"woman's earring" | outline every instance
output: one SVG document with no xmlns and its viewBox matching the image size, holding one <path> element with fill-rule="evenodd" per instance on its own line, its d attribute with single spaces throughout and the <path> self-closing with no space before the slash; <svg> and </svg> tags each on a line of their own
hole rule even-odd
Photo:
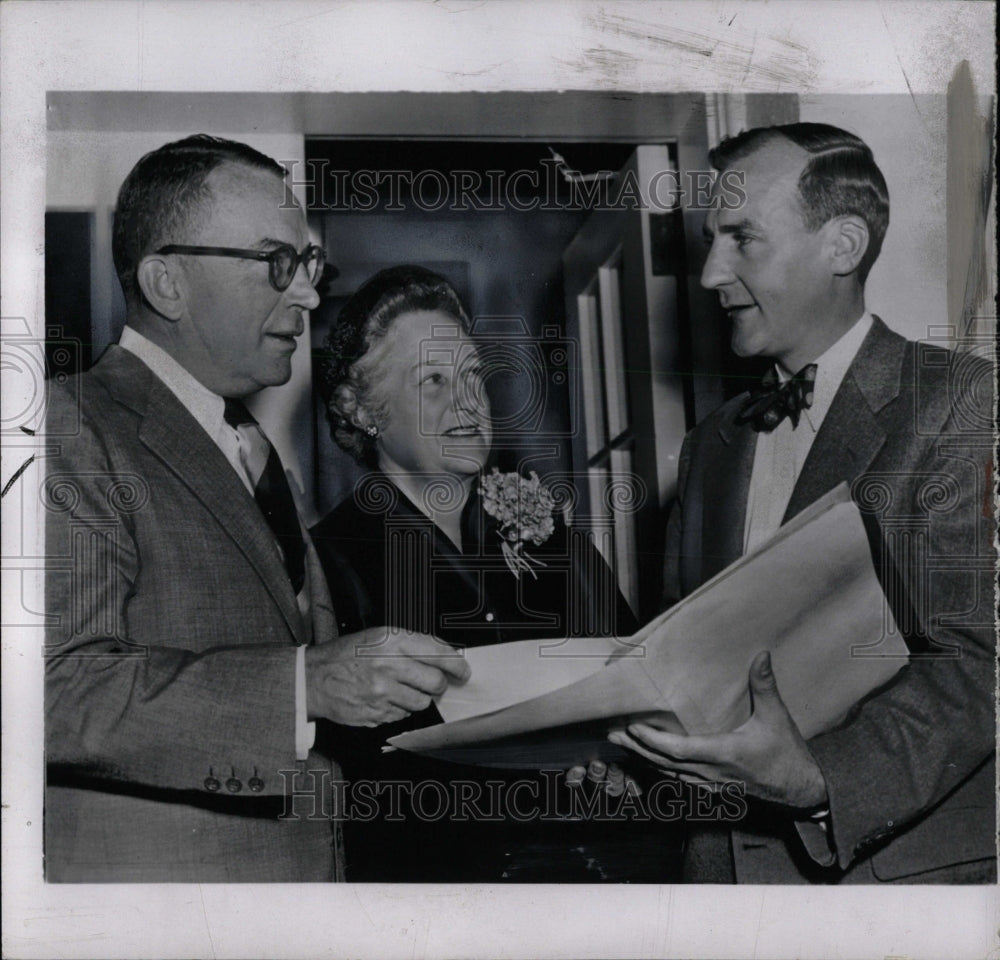
<svg viewBox="0 0 1000 960">
<path fill-rule="evenodd" d="M 370 439 L 374 439 L 378 437 L 379 433 L 379 429 L 375 424 L 370 424 L 364 428 L 364 432 Z"/>
</svg>

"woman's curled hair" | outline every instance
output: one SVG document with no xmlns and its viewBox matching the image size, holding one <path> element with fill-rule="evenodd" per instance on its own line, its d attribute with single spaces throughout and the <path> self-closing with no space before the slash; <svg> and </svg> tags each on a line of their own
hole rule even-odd
<svg viewBox="0 0 1000 960">
<path fill-rule="evenodd" d="M 334 441 L 360 463 L 373 468 L 376 464 L 376 443 L 357 422 L 356 410 L 363 405 L 378 424 L 384 424 L 386 414 L 384 406 L 373 393 L 370 364 L 364 361 L 370 350 L 387 335 L 393 322 L 404 313 L 420 311 L 441 311 L 459 322 L 467 333 L 470 329 L 469 318 L 454 289 L 446 279 L 430 270 L 414 265 L 402 265 L 385 269 L 374 275 L 347 300 L 330 330 L 316 359 L 317 383 Z"/>
</svg>

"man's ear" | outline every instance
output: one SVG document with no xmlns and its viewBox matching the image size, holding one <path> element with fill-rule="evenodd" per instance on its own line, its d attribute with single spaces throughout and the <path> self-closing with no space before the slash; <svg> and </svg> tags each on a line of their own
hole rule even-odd
<svg viewBox="0 0 1000 960">
<path fill-rule="evenodd" d="M 175 322 L 181 318 L 185 304 L 182 286 L 179 275 L 179 265 L 170 262 L 161 256 L 149 255 L 141 260 L 137 270 L 137 278 L 139 286 L 146 300 L 155 311 L 166 319 Z"/>
<path fill-rule="evenodd" d="M 868 226 L 861 217 L 854 215 L 844 215 L 833 219 L 825 225 L 830 234 L 832 269 L 835 275 L 846 276 L 856 271 L 867 250 L 869 242 Z"/>
</svg>

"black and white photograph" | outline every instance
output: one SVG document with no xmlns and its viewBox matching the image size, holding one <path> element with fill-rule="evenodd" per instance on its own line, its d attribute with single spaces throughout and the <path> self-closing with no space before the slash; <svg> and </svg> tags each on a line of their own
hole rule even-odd
<svg viewBox="0 0 1000 960">
<path fill-rule="evenodd" d="M 982 957 L 997 950 L 996 607 L 996 246 L 994 8 L 986 3 L 521 2 L 35 3 L 4 3 L 3 263 L 4 953 L 12 957 L 562 957 Z"/>
</svg>

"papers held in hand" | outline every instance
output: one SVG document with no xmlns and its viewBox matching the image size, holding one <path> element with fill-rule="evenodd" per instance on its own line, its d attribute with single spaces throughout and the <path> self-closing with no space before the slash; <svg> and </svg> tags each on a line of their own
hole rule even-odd
<svg viewBox="0 0 1000 960">
<path fill-rule="evenodd" d="M 668 714 L 670 722 L 690 734 L 720 732 L 736 728 L 749 717 L 748 670 L 756 653 L 770 649 L 779 691 L 804 737 L 808 738 L 836 726 L 859 700 L 891 680 L 907 661 L 907 651 L 876 577 L 860 514 L 843 483 L 780 529 L 774 536 L 626 640 L 593 638 L 519 642 L 466 650 L 473 673 L 467 685 L 450 687 L 437 703 L 444 723 L 391 737 L 389 745 L 458 762 L 528 768 L 623 757 L 623 751 L 606 741 L 607 729 L 642 715 Z"/>
</svg>

